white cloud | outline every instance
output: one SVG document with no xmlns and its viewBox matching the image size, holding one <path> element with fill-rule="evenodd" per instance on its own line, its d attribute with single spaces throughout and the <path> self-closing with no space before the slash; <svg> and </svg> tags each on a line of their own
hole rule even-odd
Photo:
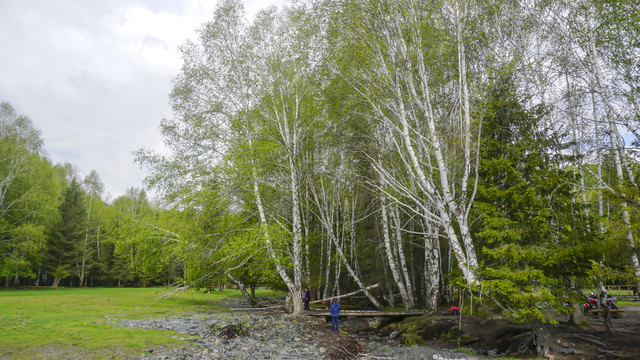
<svg viewBox="0 0 640 360">
<path fill-rule="evenodd" d="M 78 167 L 84 175 L 95 169 L 113 197 L 123 195 L 128 187 L 141 187 L 144 174 L 133 161 L 132 151 L 142 147 L 160 148 L 161 142 L 158 125 L 163 115 L 169 115 L 168 100 L 172 80 L 178 73 L 181 63 L 178 47 L 189 38 L 195 38 L 195 31 L 205 21 L 211 18 L 215 5 L 213 0 L 195 0 L 180 2 L 169 0 L 111 0 L 91 1 L 69 0 L 36 0 L 22 1 L 0 0 L 0 100 L 10 102 L 19 112 L 31 117 L 37 127 L 42 130 L 45 143 L 54 162 L 69 162 Z M 264 1 L 248 1 L 246 6 L 250 14 L 280 0 Z"/>
</svg>

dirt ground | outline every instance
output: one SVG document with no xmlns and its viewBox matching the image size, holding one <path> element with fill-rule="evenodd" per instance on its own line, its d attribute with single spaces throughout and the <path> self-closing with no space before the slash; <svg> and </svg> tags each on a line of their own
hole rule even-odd
<svg viewBox="0 0 640 360">
<path fill-rule="evenodd" d="M 520 345 L 529 338 L 531 331 L 530 326 L 514 324 L 505 319 L 486 319 L 462 316 L 462 330 L 458 328 L 458 318 L 446 315 L 431 315 L 433 316 L 408 318 L 400 322 L 384 324 L 378 330 L 372 329 L 365 319 L 343 319 L 341 326 L 351 334 L 361 339 L 374 337 L 387 338 L 394 330 L 400 333 L 396 341 L 402 343 L 427 345 L 444 349 L 467 348 L 473 349 L 477 354 L 489 357 L 503 356 L 515 353 Z M 606 334 L 603 317 L 586 314 L 585 318 L 586 322 L 579 326 L 569 326 L 564 319 L 558 318 L 560 324 L 552 327 L 552 336 L 557 352 L 553 354 L 557 359 L 576 360 L 616 359 L 633 360 L 640 360 L 640 306 L 623 306 L 624 311 L 611 321 L 619 334 L 615 335 Z M 535 354 L 524 355 L 520 354 L 516 358 L 536 358 Z"/>
<path fill-rule="evenodd" d="M 640 307 L 634 306 L 626 306 L 624 312 L 612 320 L 618 335 L 607 335 L 603 318 L 598 315 L 586 314 L 585 319 L 587 323 L 580 326 L 571 326 L 567 324 L 566 319 L 558 319 L 560 324 L 552 327 L 553 338 L 557 345 L 563 349 L 562 353 L 555 353 L 560 359 L 575 360 L 616 359 L 640 360 Z M 530 328 L 526 326 L 513 324 L 505 320 L 494 320 L 466 319 L 464 326 L 464 331 L 469 342 L 468 346 L 478 351 L 479 354 L 486 354 L 492 349 L 497 349 L 499 354 L 515 350 L 530 333 Z"/>
<path fill-rule="evenodd" d="M 618 335 L 610 335 L 606 334 L 604 322 L 601 316 L 586 315 L 589 326 L 581 327 L 576 329 L 565 326 L 560 326 L 561 334 L 565 341 L 575 343 L 580 352 L 585 354 L 585 356 L 577 354 L 566 359 L 584 359 L 588 360 L 593 359 L 640 359 L 640 306 L 621 306 L 625 311 L 612 320 Z"/>
</svg>

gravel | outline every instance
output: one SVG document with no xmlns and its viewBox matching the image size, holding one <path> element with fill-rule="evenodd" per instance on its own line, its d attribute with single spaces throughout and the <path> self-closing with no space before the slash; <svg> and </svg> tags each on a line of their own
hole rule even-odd
<svg viewBox="0 0 640 360">
<path fill-rule="evenodd" d="M 328 359 L 334 344 L 340 343 L 340 337 L 349 336 L 344 334 L 337 335 L 330 333 L 330 325 L 321 320 L 308 318 L 294 319 L 282 314 L 264 314 L 223 313 L 219 314 L 197 315 L 170 318 L 134 320 L 121 319 L 112 321 L 116 326 L 170 331 L 188 335 L 183 346 L 149 348 L 138 358 L 155 360 L 164 359 L 186 360 L 195 359 L 279 359 L 283 360 L 294 359 Z M 460 360 L 479 359 L 475 356 L 424 346 L 404 347 L 398 338 L 392 339 L 378 335 L 370 335 L 355 336 L 364 348 L 358 359 L 420 359 L 443 360 Z"/>
</svg>

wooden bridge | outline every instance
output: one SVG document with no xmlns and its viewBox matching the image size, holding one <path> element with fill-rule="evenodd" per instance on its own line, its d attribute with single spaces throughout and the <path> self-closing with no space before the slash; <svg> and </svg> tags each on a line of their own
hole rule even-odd
<svg viewBox="0 0 640 360">
<path fill-rule="evenodd" d="M 341 310 L 339 314 L 341 318 L 342 317 L 401 317 L 420 316 L 425 314 L 421 311 L 386 311 L 364 310 Z M 311 311 L 306 311 L 305 314 L 311 316 L 319 316 L 330 317 L 331 313 L 328 311 L 313 310 Z"/>
</svg>

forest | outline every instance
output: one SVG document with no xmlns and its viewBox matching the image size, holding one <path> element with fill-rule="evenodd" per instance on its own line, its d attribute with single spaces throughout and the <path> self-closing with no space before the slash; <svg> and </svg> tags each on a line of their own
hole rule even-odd
<svg viewBox="0 0 640 360">
<path fill-rule="evenodd" d="M 542 324 L 553 322 L 547 310 L 580 316 L 583 291 L 617 283 L 638 287 L 640 272 L 638 256 L 639 164 L 637 154 L 640 125 L 640 4 L 627 0 L 490 0 L 478 1 L 460 0 L 308 0 L 266 9 L 249 19 L 241 0 L 220 0 L 211 19 L 200 27 L 197 38 L 181 46 L 183 65 L 169 98 L 173 113 L 159 122 L 166 150 L 138 149 L 134 160 L 149 171 L 145 189 L 132 188 L 123 196 L 109 200 L 96 171 L 82 178 L 72 164 L 51 164 L 34 120 L 3 103 L 0 112 L 0 276 L 5 286 L 171 286 L 177 289 L 237 285 L 250 302 L 257 285 L 288 290 L 294 314 L 304 312 L 301 299 L 305 285 L 320 299 L 360 290 L 370 307 L 435 310 L 459 293 L 521 323 Z M 160 197 L 152 201 L 146 194 L 150 188 Z"/>
</svg>

